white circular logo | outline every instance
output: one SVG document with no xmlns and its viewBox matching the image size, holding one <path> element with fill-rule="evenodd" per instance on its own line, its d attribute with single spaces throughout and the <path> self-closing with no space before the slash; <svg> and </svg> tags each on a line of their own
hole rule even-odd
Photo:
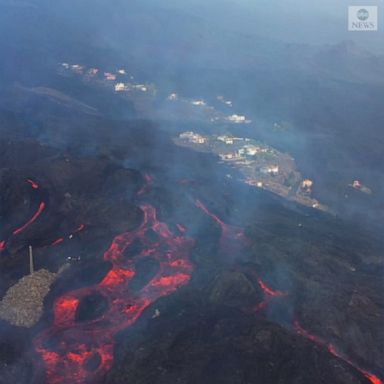
<svg viewBox="0 0 384 384">
<path fill-rule="evenodd" d="M 365 9 L 363 8 L 357 11 L 357 18 L 361 21 L 366 21 L 369 17 L 369 12 Z"/>
</svg>

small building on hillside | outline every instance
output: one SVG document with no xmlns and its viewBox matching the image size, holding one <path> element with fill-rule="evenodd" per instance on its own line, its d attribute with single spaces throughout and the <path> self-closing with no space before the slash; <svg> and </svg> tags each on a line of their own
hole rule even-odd
<svg viewBox="0 0 384 384">
<path fill-rule="evenodd" d="M 260 170 L 261 173 L 275 176 L 276 175 L 279 173 L 279 166 L 275 165 L 270 165 L 268 166 L 262 167 Z"/>
<path fill-rule="evenodd" d="M 116 79 L 116 75 L 112 73 L 108 72 L 105 72 L 104 75 L 105 79 L 109 81 L 115 81 Z"/>
</svg>

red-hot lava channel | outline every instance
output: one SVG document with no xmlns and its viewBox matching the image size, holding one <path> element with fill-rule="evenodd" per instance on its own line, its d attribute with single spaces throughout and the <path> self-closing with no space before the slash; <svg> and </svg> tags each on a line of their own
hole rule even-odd
<svg viewBox="0 0 384 384">
<path fill-rule="evenodd" d="M 157 220 L 155 208 L 145 204 L 142 208 L 144 215 L 143 223 L 137 230 L 118 235 L 104 255 L 104 259 L 112 263 L 112 268 L 99 284 L 70 292 L 57 299 L 54 305 L 54 321 L 52 327 L 37 335 L 34 340 L 34 347 L 43 360 L 47 384 L 77 383 L 95 383 L 112 367 L 113 359 L 114 337 L 116 333 L 132 325 L 140 316 L 144 310 L 159 298 L 170 294 L 189 282 L 193 268 L 188 256 L 194 244 L 192 239 L 172 234 L 167 225 Z M 95 293 L 103 296 L 108 302 L 108 308 L 101 317 L 95 320 L 80 322 L 76 321 L 76 312 L 83 298 Z M 136 273 L 135 264 L 146 257 L 155 258 L 159 264 L 159 270 L 152 280 L 139 291 L 132 291 L 130 284 Z M 126 252 L 137 239 L 143 244 L 143 249 L 133 257 L 126 256 Z M 92 358 L 100 361 L 94 370 L 90 370 L 86 363 Z"/>
<path fill-rule="evenodd" d="M 31 184 L 32 188 L 35 189 L 39 189 L 39 184 L 35 182 L 35 181 L 31 179 L 27 179 L 26 181 L 30 184 Z"/>
<path fill-rule="evenodd" d="M 54 246 L 62 243 L 66 240 L 65 239 L 61 237 L 62 238 L 59 238 L 54 241 L 53 241 L 51 245 Z"/>
<path fill-rule="evenodd" d="M 66 236 L 67 237 L 70 239 L 76 234 L 84 230 L 85 228 L 85 224 L 80 224 L 78 228 L 77 228 L 71 233 Z M 51 243 L 51 246 L 59 245 L 65 241 L 65 238 L 63 237 L 59 237 L 61 238 L 58 238 Z"/>
<path fill-rule="evenodd" d="M 213 219 L 216 223 L 220 225 L 222 231 L 222 235 L 220 241 L 222 248 L 226 246 L 225 250 L 235 250 L 240 248 L 234 246 L 234 242 L 242 241 L 246 240 L 246 238 L 243 230 L 229 225 L 225 223 L 216 215 L 209 211 L 207 207 L 198 199 L 195 202 L 196 206 L 200 209 L 207 215 Z M 287 293 L 282 291 L 274 290 L 269 287 L 265 284 L 261 278 L 257 277 L 258 283 L 268 300 L 272 298 L 276 298 L 283 297 L 287 296 Z M 262 310 L 266 308 L 268 304 L 267 300 L 266 300 L 259 303 L 253 311 L 258 311 Z"/>
<path fill-rule="evenodd" d="M 29 220 L 24 224 L 18 228 L 14 229 L 12 233 L 13 237 L 18 235 L 27 229 L 30 225 L 34 223 L 44 210 L 47 204 L 43 201 L 41 201 L 37 210 Z M 30 179 L 25 180 L 30 184 L 33 189 L 39 189 L 39 185 L 34 181 Z M 3 240 L 0 240 L 0 253 L 5 250 L 7 241 Z"/>
<path fill-rule="evenodd" d="M 137 192 L 137 195 L 140 196 L 146 193 L 150 184 L 152 183 L 152 178 L 149 174 L 145 174 L 144 176 L 145 182 L 141 189 Z"/>
<path fill-rule="evenodd" d="M 238 251 L 241 246 L 247 241 L 243 229 L 232 226 L 225 223 L 216 215 L 209 211 L 207 207 L 198 199 L 196 199 L 195 202 L 196 207 L 203 211 L 207 215 L 218 224 L 221 228 L 222 234 L 220 240 L 220 244 L 222 251 L 227 253 L 234 252 Z"/>
<path fill-rule="evenodd" d="M 288 293 L 277 290 L 274 290 L 265 284 L 261 278 L 257 278 L 258 283 L 265 295 L 276 298 L 280 297 L 284 297 L 288 295 Z"/>
<path fill-rule="evenodd" d="M 264 294 L 265 298 L 264 300 L 258 303 L 255 307 L 250 310 L 254 313 L 258 312 L 263 311 L 267 308 L 269 303 L 273 300 L 281 298 L 288 296 L 288 293 L 270 288 L 261 278 L 257 277 L 257 279 L 258 283 Z"/>
<path fill-rule="evenodd" d="M 37 210 L 29 221 L 28 221 L 22 226 L 18 228 L 13 231 L 13 235 L 17 235 L 24 231 L 26 229 L 33 223 L 36 221 L 36 220 L 41 214 L 45 208 L 46 205 L 45 202 L 40 202 L 38 210 Z"/>
<path fill-rule="evenodd" d="M 296 319 L 294 322 L 294 328 L 298 334 L 327 349 L 329 353 L 342 360 L 346 362 L 357 370 L 362 374 L 369 380 L 370 380 L 372 384 L 383 384 L 383 382 L 380 378 L 373 374 L 361 368 L 348 359 L 341 355 L 333 344 L 326 342 L 317 336 L 310 333 L 301 326 L 299 322 Z"/>
<path fill-rule="evenodd" d="M 348 359 L 344 357 L 338 352 L 336 347 L 332 344 L 327 343 L 318 337 L 311 334 L 300 326 L 300 324 L 296 320 L 293 325 L 296 332 L 300 335 L 308 339 L 317 344 L 327 348 L 328 351 L 333 355 L 343 360 L 356 369 L 369 380 L 370 380 L 372 384 L 384 384 L 382 380 L 375 375 L 361 368 Z M 219 217 L 209 211 L 205 205 L 200 200 L 196 200 L 195 203 L 197 207 L 219 224 L 222 229 L 222 237 L 220 241 L 227 240 L 241 240 L 245 238 L 243 231 L 230 226 L 222 221 Z M 266 309 L 267 306 L 270 299 L 287 297 L 288 293 L 272 289 L 263 282 L 262 278 L 256 277 L 259 285 L 267 298 L 256 305 L 252 312 L 257 312 Z"/>
</svg>

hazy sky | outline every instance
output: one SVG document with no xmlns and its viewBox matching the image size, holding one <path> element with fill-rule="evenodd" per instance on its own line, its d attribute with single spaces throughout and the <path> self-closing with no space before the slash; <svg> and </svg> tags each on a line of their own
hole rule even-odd
<svg viewBox="0 0 384 384">
<path fill-rule="evenodd" d="M 240 29 L 249 33 L 254 33 L 288 41 L 311 43 L 316 44 L 331 43 L 337 43 L 342 40 L 353 40 L 366 46 L 371 50 L 384 51 L 384 19 L 381 14 L 384 7 L 384 0 L 357 1 L 353 0 L 322 0 L 318 2 L 303 0 L 214 0 L 206 1 L 196 0 L 182 1 L 169 0 L 163 5 L 166 7 L 187 10 L 201 16 L 205 14 L 206 18 L 219 23 L 225 23 L 228 28 Z M 379 32 L 348 32 L 347 27 L 348 5 L 364 5 L 379 5 Z M 152 4 L 159 3 L 155 0 L 152 0 Z"/>
</svg>

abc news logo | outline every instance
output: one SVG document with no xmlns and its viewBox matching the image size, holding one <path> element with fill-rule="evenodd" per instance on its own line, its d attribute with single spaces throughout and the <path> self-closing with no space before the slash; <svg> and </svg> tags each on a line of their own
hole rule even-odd
<svg viewBox="0 0 384 384">
<path fill-rule="evenodd" d="M 348 6 L 348 31 L 378 31 L 378 6 Z"/>
</svg>

